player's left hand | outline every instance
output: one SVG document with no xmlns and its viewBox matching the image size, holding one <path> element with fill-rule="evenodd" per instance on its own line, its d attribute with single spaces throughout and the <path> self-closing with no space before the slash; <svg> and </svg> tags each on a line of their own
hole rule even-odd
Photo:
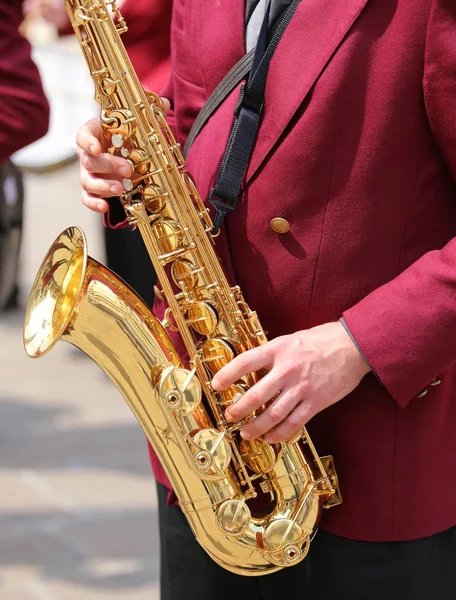
<svg viewBox="0 0 456 600">
<path fill-rule="evenodd" d="M 264 345 L 242 353 L 219 371 L 212 381 L 213 390 L 218 391 L 225 389 L 247 374 L 264 368 L 269 372 L 245 393 L 237 402 L 229 407 L 225 414 L 228 421 L 233 422 L 239 421 L 274 398 L 265 411 L 242 428 L 241 434 L 244 439 L 251 439 L 266 433 L 265 440 L 272 443 L 287 440 L 297 432 L 317 413 L 342 399 L 356 387 L 370 368 L 359 352 L 341 322 L 334 322 L 277 338 Z"/>
</svg>

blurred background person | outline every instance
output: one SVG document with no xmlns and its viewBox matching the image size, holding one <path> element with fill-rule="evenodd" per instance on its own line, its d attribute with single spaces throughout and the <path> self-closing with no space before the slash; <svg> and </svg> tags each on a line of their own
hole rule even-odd
<svg viewBox="0 0 456 600">
<path fill-rule="evenodd" d="M 122 38 L 142 85 L 146 90 L 158 92 L 164 87 L 169 76 L 170 66 L 170 28 L 172 0 L 125 0 L 121 2 L 117 2 L 128 25 L 128 31 L 123 34 Z M 150 307 L 153 303 L 156 277 L 144 244 L 138 231 L 132 231 L 127 228 L 104 228 L 104 235 L 107 266 L 123 278 L 143 299 Z M 68 18 L 64 0 L 24 0 L 24 12 L 27 18 L 41 18 L 53 24 L 61 35 L 73 35 L 73 30 Z"/>
<path fill-rule="evenodd" d="M 16 307 L 18 300 L 17 274 L 22 225 L 23 187 L 21 174 L 9 159 L 13 153 L 45 135 L 49 122 L 49 106 L 43 90 L 38 70 L 31 57 L 31 48 L 29 43 L 21 34 L 19 30 L 22 19 L 22 0 L 0 0 L 0 7 L 0 311 Z"/>
</svg>

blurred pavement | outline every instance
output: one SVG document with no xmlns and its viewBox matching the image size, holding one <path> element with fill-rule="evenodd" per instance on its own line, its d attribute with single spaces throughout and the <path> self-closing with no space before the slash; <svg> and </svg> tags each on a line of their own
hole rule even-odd
<svg viewBox="0 0 456 600">
<path fill-rule="evenodd" d="M 158 600 L 158 542 L 155 487 L 149 468 L 144 435 L 117 391 L 95 364 L 67 344 L 60 343 L 46 356 L 37 360 L 28 359 L 22 347 L 22 310 L 0 316 L 0 600 L 102 600 L 107 599 Z M 80 204 L 77 166 L 73 164 L 53 173 L 26 175 L 26 220 L 23 240 L 21 290 L 23 307 L 42 258 L 55 237 L 68 225 L 81 225 L 88 236 L 90 255 L 103 261 L 100 219 Z"/>
</svg>

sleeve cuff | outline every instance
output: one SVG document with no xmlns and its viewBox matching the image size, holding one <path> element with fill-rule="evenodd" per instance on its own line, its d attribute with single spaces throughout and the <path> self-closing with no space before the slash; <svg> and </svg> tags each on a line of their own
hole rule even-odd
<svg viewBox="0 0 456 600">
<path fill-rule="evenodd" d="M 340 320 L 340 321 L 353 343 L 363 359 L 369 367 L 372 373 L 376 378 L 381 385 L 383 385 L 380 379 L 362 350 L 343 317 Z"/>
</svg>

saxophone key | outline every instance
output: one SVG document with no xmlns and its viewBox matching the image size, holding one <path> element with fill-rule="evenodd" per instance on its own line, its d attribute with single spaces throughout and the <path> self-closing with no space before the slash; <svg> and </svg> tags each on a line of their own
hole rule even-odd
<svg viewBox="0 0 456 600">
<path fill-rule="evenodd" d="M 149 174 L 150 169 L 150 161 L 145 152 L 145 151 L 137 149 L 132 149 L 129 154 L 128 161 L 133 171 L 141 175 Z"/>
<path fill-rule="evenodd" d="M 242 440 L 240 444 L 241 457 L 250 469 L 256 474 L 261 475 L 271 472 L 274 468 L 278 457 L 278 452 L 275 446 L 268 443 L 260 437 L 252 440 Z"/>
<path fill-rule="evenodd" d="M 203 267 L 197 268 L 193 262 L 188 259 L 178 259 L 172 264 L 171 273 L 174 283 L 181 289 L 187 292 L 197 288 L 199 281 L 199 275 L 204 269 Z"/>
<path fill-rule="evenodd" d="M 125 179 L 122 180 L 122 184 L 126 192 L 130 192 L 133 191 L 134 187 L 133 181 L 130 179 L 125 178 Z"/>
<path fill-rule="evenodd" d="M 101 79 L 101 85 L 100 85 L 102 92 L 105 96 L 110 96 L 115 93 L 117 81 L 116 83 L 113 79 L 112 79 L 108 77 L 105 77 Z"/>
<path fill-rule="evenodd" d="M 186 320 L 187 323 L 193 327 L 193 329 L 202 335 L 209 335 L 213 333 L 219 324 L 219 316 L 215 307 L 208 302 L 200 301 L 202 302 L 195 302 L 189 305 L 187 311 L 188 318 Z"/>
<path fill-rule="evenodd" d="M 217 510 L 217 524 L 222 530 L 232 535 L 238 536 L 245 532 L 249 525 L 251 520 L 251 515 L 250 510 L 245 501 L 245 499 L 231 499 L 223 502 Z"/>
<path fill-rule="evenodd" d="M 101 111 L 100 123 L 105 133 L 106 137 L 109 137 L 113 146 L 118 149 L 122 147 L 127 139 L 131 137 L 136 132 L 136 119 L 130 110 L 125 108 L 120 108 L 112 110 L 108 108 Z"/>
<path fill-rule="evenodd" d="M 225 390 L 220 393 L 221 399 L 219 402 L 220 406 L 225 407 L 230 406 L 240 400 L 247 390 L 247 386 L 240 384 L 234 384 Z"/>
<path fill-rule="evenodd" d="M 144 205 L 146 209 L 149 213 L 156 214 L 161 212 L 166 205 L 166 201 L 168 194 L 158 186 L 151 184 L 153 185 L 148 185 L 141 190 L 141 194 Z"/>
<path fill-rule="evenodd" d="M 203 474 L 223 476 L 231 461 L 232 456 L 231 447 L 225 432 L 217 429 L 207 428 L 209 429 L 202 429 L 193 434 L 193 439 L 198 449 L 193 451 L 197 465 Z"/>
<path fill-rule="evenodd" d="M 151 224 L 151 229 L 155 236 L 159 245 L 162 254 L 159 257 L 160 260 L 165 260 L 174 256 L 175 252 L 181 249 L 184 241 L 184 230 L 182 225 L 170 219 L 163 218 L 155 221 Z"/>
<path fill-rule="evenodd" d="M 117 133 L 113 134 L 111 138 L 111 142 L 114 147 L 119 149 L 120 147 L 121 149 L 124 144 L 124 137 L 120 134 Z"/>
<path fill-rule="evenodd" d="M 221 338 L 211 338 L 204 342 L 201 347 L 201 354 L 202 360 L 213 374 L 217 373 L 220 369 L 231 361 L 235 357 L 236 353 L 234 347 L 227 339 Z"/>
<path fill-rule="evenodd" d="M 89 22 L 92 21 L 92 17 L 90 17 L 87 13 L 86 9 L 83 7 L 79 7 L 73 12 L 73 17 L 75 21 L 78 25 L 84 25 Z"/>
<path fill-rule="evenodd" d="M 198 379 L 195 375 L 195 370 L 190 371 L 183 368 L 170 367 L 162 373 L 158 389 L 161 400 L 173 411 L 179 411 L 183 416 L 188 415 L 195 411 L 202 399 L 202 388 Z"/>
</svg>

